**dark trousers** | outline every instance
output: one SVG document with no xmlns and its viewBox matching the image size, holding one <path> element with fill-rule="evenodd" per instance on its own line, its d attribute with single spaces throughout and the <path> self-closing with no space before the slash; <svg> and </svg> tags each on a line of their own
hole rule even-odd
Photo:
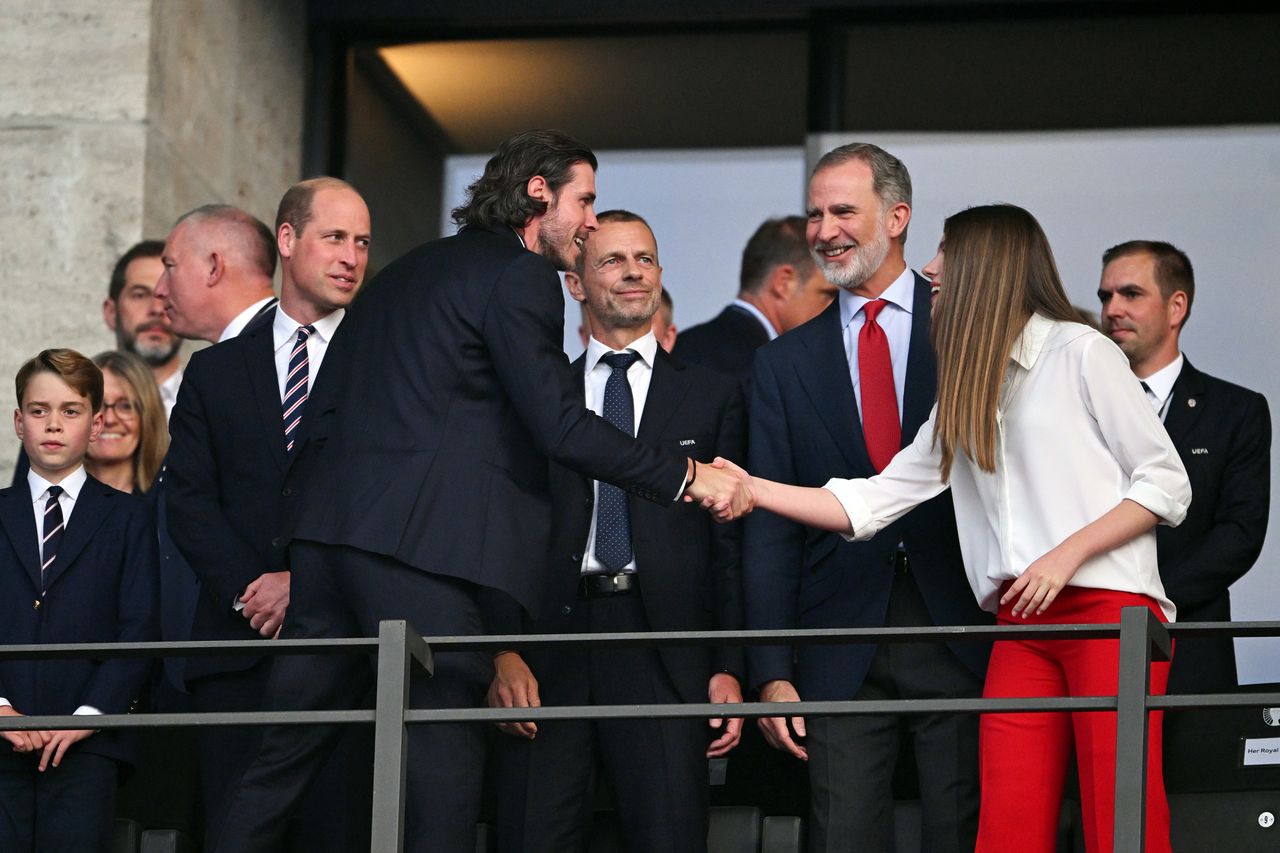
<svg viewBox="0 0 1280 853">
<path fill-rule="evenodd" d="M 15 754 L 6 742 L 0 748 L 0 851 L 7 853 L 107 853 L 111 850 L 112 826 L 119 767 L 114 760 L 78 750 L 82 743 L 70 747 L 56 769 L 51 765 L 42 773 L 38 771 L 39 754 Z"/>
<path fill-rule="evenodd" d="M 708 765 L 705 753 L 711 730 L 705 720 L 625 720 L 609 721 L 549 721 L 541 723 L 532 741 L 501 734 L 496 758 L 500 849 L 504 853 L 571 853 L 588 849 L 597 774 L 601 771 L 612 789 L 622 842 L 630 853 L 705 853 L 707 847 Z M 542 706 L 677 703 L 681 700 L 655 649 L 638 648 L 577 649 L 533 653 L 527 661 L 538 681 Z M 575 632 L 624 632 L 649 630 L 639 597 L 634 593 L 581 601 L 577 607 Z"/>
<path fill-rule="evenodd" d="M 893 777 L 902 735 L 912 738 L 918 766 L 922 811 L 922 849 L 928 853 L 973 853 L 977 830 L 979 798 L 978 775 L 978 721 L 975 716 L 946 714 L 926 715 L 863 715 L 806 719 L 810 779 L 812 792 L 810 850 L 817 853 L 858 850 L 868 853 L 891 853 L 894 849 L 893 820 Z M 886 643 L 879 646 L 856 698 L 861 700 L 969 698 L 981 696 L 982 681 L 941 643 Z M 886 623 L 890 627 L 926 626 L 933 624 L 916 584 L 909 574 L 898 574 L 893 582 Z"/>
<path fill-rule="evenodd" d="M 282 636 L 289 639 L 376 636 L 380 620 L 405 619 L 423 635 L 477 635 L 482 633 L 474 585 L 416 570 L 392 558 L 346 547 L 299 541 L 291 547 L 291 601 Z M 405 848 L 410 853 L 473 853 L 483 764 L 483 733 L 477 725 L 425 724 L 411 727 L 409 739 Z M 246 772 L 230 806 L 215 850 L 219 853 L 274 853 L 279 850 L 286 820 L 297 808 L 341 734 L 340 727 L 267 727 L 259 756 Z M 279 710 L 350 709 L 365 704 L 375 675 L 369 656 L 293 656 L 272 671 L 268 686 L 268 707 Z M 472 707 L 478 704 L 493 672 L 488 655 L 471 652 L 434 655 L 434 678 L 414 667 L 410 699 L 414 708 Z M 372 750 L 365 756 L 364 773 L 372 773 Z"/>
<path fill-rule="evenodd" d="M 356 726 L 342 728 L 336 748 L 327 756 L 316 779 L 285 826 L 279 850 L 291 853 L 342 853 L 368 846 L 370 787 L 368 778 L 372 733 Z M 227 822 L 227 810 L 246 770 L 260 754 L 264 729 L 253 726 L 207 726 L 198 731 L 200 782 L 205 818 L 205 849 L 213 850 Z M 273 659 L 263 659 L 244 671 L 209 675 L 191 682 L 193 705 L 202 712 L 264 711 Z M 292 664 L 292 658 L 282 657 L 283 667 Z M 356 775 L 362 767 L 366 775 Z"/>
</svg>

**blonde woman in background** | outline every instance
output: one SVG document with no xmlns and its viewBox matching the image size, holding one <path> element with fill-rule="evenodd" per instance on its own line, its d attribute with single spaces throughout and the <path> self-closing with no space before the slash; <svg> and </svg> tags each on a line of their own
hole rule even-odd
<svg viewBox="0 0 1280 853">
<path fill-rule="evenodd" d="M 164 459 L 169 439 L 164 407 L 151 369 L 138 356 L 122 351 L 105 351 L 92 358 L 102 371 L 104 380 L 103 429 L 97 440 L 90 444 L 84 465 L 90 474 L 102 482 L 122 491 L 143 495 L 151 486 Z"/>
</svg>

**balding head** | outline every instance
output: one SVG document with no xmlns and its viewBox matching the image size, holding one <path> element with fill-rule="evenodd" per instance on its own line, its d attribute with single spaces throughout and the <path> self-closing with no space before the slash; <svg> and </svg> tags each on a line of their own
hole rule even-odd
<svg viewBox="0 0 1280 853">
<path fill-rule="evenodd" d="M 155 293 L 163 300 L 175 332 L 185 337 L 214 342 L 237 315 L 251 304 L 271 295 L 276 256 L 273 234 L 261 221 L 241 209 L 229 205 L 213 204 L 197 208 L 180 217 L 166 240 L 163 259 L 165 269 Z"/>
</svg>

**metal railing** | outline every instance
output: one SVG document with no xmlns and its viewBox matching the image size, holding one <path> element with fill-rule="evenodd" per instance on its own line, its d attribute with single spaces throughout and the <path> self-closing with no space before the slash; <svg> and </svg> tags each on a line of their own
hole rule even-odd
<svg viewBox="0 0 1280 853">
<path fill-rule="evenodd" d="M 374 724 L 372 853 L 401 853 L 403 846 L 408 725 L 439 723 L 487 723 L 584 719 L 757 717 L 822 715 L 1085 711 L 1116 711 L 1117 722 L 1114 853 L 1141 853 L 1144 847 L 1148 716 L 1149 710 L 1280 705 L 1280 692 L 1150 696 L 1149 687 L 1150 662 L 1168 659 L 1172 637 L 1224 636 L 1243 637 L 1280 637 L 1280 621 L 1162 624 L 1147 607 L 1127 607 L 1118 624 L 1033 626 L 951 626 L 918 628 L 818 629 L 722 632 L 659 632 L 448 637 L 421 637 L 403 621 L 381 622 L 378 637 L 350 639 L 174 642 L 0 646 L 0 659 L 226 656 L 230 655 L 375 654 L 377 663 L 375 708 L 367 710 L 262 712 L 156 713 L 95 716 L 95 729 L 118 729 L 221 725 Z M 410 709 L 410 676 L 414 665 L 432 673 L 434 653 L 591 644 L 593 648 L 613 646 L 794 645 L 901 642 L 993 641 L 999 639 L 1119 639 L 1119 676 L 1116 696 L 798 702 L 768 703 L 542 707 L 503 709 L 480 708 Z M 84 716 L 0 717 L 0 731 L 84 728 Z"/>
</svg>

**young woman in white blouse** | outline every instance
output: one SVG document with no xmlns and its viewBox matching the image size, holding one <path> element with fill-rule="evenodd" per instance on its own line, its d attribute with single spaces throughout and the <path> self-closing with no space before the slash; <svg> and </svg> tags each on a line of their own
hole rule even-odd
<svg viewBox="0 0 1280 853">
<path fill-rule="evenodd" d="M 865 540 L 924 500 L 951 487 L 964 562 L 975 596 L 1005 624 L 1116 623 L 1124 606 L 1145 606 L 1164 621 L 1175 617 L 1157 571 L 1154 525 L 1180 523 L 1192 496 L 1185 469 L 1116 344 L 1080 322 L 1063 291 L 1047 238 L 1031 214 L 1008 204 L 964 210 L 946 220 L 937 258 L 924 270 L 941 286 L 931 328 L 938 357 L 938 402 L 928 422 L 879 475 L 867 480 L 832 480 L 818 490 L 752 479 L 757 508 Z M 1052 853 L 1069 750 L 1074 742 L 1078 758 L 1087 850 L 1110 851 L 1114 818 L 1115 714 L 1081 713 L 984 714 L 980 729 L 981 805 L 978 853 Z M 1118 640 L 1003 640 L 993 647 L 985 689 L 987 697 L 1115 695 L 1117 685 Z M 1162 776 L 1160 714 L 1154 713 L 1150 726 L 1147 851 L 1169 852 L 1169 817 Z M 1169 664 L 1155 663 L 1151 675 L 1151 693 L 1164 692 Z"/>
</svg>

